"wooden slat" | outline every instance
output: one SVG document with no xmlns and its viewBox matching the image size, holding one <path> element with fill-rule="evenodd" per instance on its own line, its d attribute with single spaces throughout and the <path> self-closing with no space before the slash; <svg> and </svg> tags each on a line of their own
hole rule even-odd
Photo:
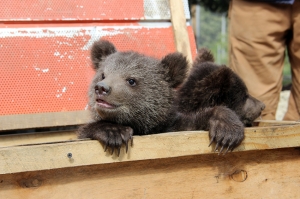
<svg viewBox="0 0 300 199">
<path fill-rule="evenodd" d="M 254 121 L 255 126 L 263 127 L 278 126 L 291 125 L 300 124 L 300 121 L 286 121 L 270 120 L 258 120 Z"/>
<path fill-rule="evenodd" d="M 162 198 L 166 199 L 189 198 L 241 198 L 245 199 L 262 198 L 266 199 L 271 198 L 281 198 L 296 199 L 300 198 L 300 191 L 299 187 L 300 181 L 299 173 L 300 157 L 300 151 L 296 149 L 277 149 L 275 150 L 253 151 L 234 153 L 229 154 L 225 156 L 219 156 L 215 154 L 162 159 L 108 164 L 41 171 L 30 172 L 0 175 L 0 198 L 7 199 L 33 199 L 40 198 L 47 199 L 51 198 L 55 199 L 60 198 L 66 199 L 83 198 L 94 199 L 103 198 L 122 199 L 143 198 L 152 199 Z M 76 156 L 73 161 L 76 162 Z"/>
<path fill-rule="evenodd" d="M 104 147 L 97 141 L 82 141 L 26 146 L 18 146 L 14 147 L 0 148 L 0 174 L 21 172 L 52 169 L 99 164 L 150 159 L 167 158 L 203 154 L 208 154 L 213 153 L 214 146 L 208 147 L 209 142 L 208 133 L 203 131 L 197 132 L 182 132 L 159 134 L 144 136 L 135 136 L 133 147 L 129 147 L 127 155 L 124 148 L 121 149 L 121 153 L 119 157 L 115 155 L 111 156 L 109 151 L 104 152 Z M 245 138 L 243 142 L 235 151 L 242 151 L 259 150 L 292 147 L 300 146 L 300 124 L 294 125 L 267 127 L 258 127 L 245 129 Z M 72 153 L 72 158 L 68 158 L 68 153 Z"/>
<path fill-rule="evenodd" d="M 88 111 L 71 111 L 67 112 L 60 112 L 46 113 L 28 114 L 10 115 L 6 115 L 0 116 L 0 131 L 3 130 L 21 129 L 32 128 L 37 128 L 55 126 L 77 125 L 86 123 L 90 121 L 90 116 Z"/>
<path fill-rule="evenodd" d="M 0 139 L 0 147 L 5 147 L 22 145 L 39 144 L 47 143 L 52 142 L 61 142 L 68 141 L 72 140 L 73 141 L 77 139 L 76 131 L 66 131 L 68 130 L 60 131 L 55 130 L 57 131 L 52 130 L 54 131 L 37 132 L 27 133 L 10 134 L 1 136 Z M 258 120 L 256 121 L 255 122 L 256 126 L 263 127 L 280 126 L 291 125 L 300 124 L 299 122 L 293 121 L 286 121 L 264 120 Z"/>
<path fill-rule="evenodd" d="M 77 140 L 77 137 L 76 132 L 72 131 L 59 131 L 57 132 L 48 132 L 28 133 L 20 134 L 8 135 L 0 136 L 0 148 L 3 147 L 8 147 L 22 145 L 29 145 L 46 143 L 61 142 L 69 141 L 73 140 Z"/>
<path fill-rule="evenodd" d="M 174 38 L 177 51 L 182 53 L 186 56 L 190 63 L 192 63 L 192 56 L 191 51 L 190 42 L 186 25 L 186 18 L 185 18 L 183 2 L 179 0 L 169 0 L 171 14 L 171 18 L 174 35 Z"/>
</svg>

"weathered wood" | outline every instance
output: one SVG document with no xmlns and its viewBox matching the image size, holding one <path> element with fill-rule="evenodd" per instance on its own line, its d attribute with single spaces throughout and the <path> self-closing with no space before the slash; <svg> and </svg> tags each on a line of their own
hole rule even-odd
<svg viewBox="0 0 300 199">
<path fill-rule="evenodd" d="M 14 135 L 9 134 L 4 136 L 1 136 L 0 143 L 0 147 L 5 147 L 22 145 L 39 144 L 53 142 L 61 142 L 73 140 L 73 141 L 77 139 L 77 136 L 75 131 L 48 131 L 46 132 L 31 133 L 13 134 Z M 285 121 L 265 120 L 258 120 L 255 122 L 255 126 L 264 127 L 278 126 L 291 125 L 300 124 L 299 122 L 293 121 Z"/>
<path fill-rule="evenodd" d="M 151 159 L 167 158 L 203 154 L 208 154 L 213 153 L 214 146 L 208 147 L 209 143 L 208 133 L 203 131 L 196 132 L 180 132 L 159 134 L 144 136 L 135 136 L 133 145 L 126 155 L 124 146 L 121 150 L 121 153 L 119 157 L 115 155 L 111 156 L 110 151 L 104 152 L 104 147 L 97 141 L 91 141 L 93 140 L 45 144 L 29 146 L 21 146 L 0 148 L 0 174 L 52 169 L 89 165 L 109 163 L 124 161 L 133 161 Z M 243 142 L 235 151 L 240 151 L 259 150 L 292 147 L 300 146 L 300 124 L 294 125 L 267 127 L 254 127 L 245 129 L 245 138 Z M 72 154 L 72 158 L 68 158 L 68 154 Z"/>
<path fill-rule="evenodd" d="M 1 130 L 11 130 L 18 129 L 35 128 L 50 127 L 55 126 L 76 125 L 83 124 L 89 121 L 90 121 L 90 116 L 88 111 L 70 111 L 68 112 L 62 112 L 44 113 L 30 114 L 8 115 L 4 115 L 0 116 L 0 133 L 1 135 Z"/>
<path fill-rule="evenodd" d="M 254 123 L 255 126 L 264 127 L 279 126 L 292 125 L 296 124 L 300 124 L 300 121 L 285 121 L 269 120 L 256 120 Z"/>
<path fill-rule="evenodd" d="M 186 20 L 184 10 L 183 1 L 179 0 L 169 0 L 171 14 L 171 18 L 174 35 L 174 38 L 177 51 L 182 53 L 186 56 L 190 63 L 192 63 L 192 57 L 190 43 L 186 24 Z"/>
<path fill-rule="evenodd" d="M 224 156 L 219 156 L 215 154 L 151 160 L 118 163 L 50 170 L 0 175 L 0 198 L 11 199 L 15 199 L 19 198 L 26 199 L 41 198 L 45 199 L 54 198 L 87 198 L 91 199 L 106 198 L 118 198 L 123 199 L 130 198 L 164 198 L 168 199 L 181 198 L 241 198 L 245 199 L 262 198 L 281 198 L 298 199 L 300 196 L 300 191 L 299 187 L 300 181 L 299 171 L 300 159 L 300 151 L 297 149 L 278 149 L 274 150 L 254 151 L 231 153 Z"/>
<path fill-rule="evenodd" d="M 73 140 L 77 140 L 77 136 L 75 132 L 73 131 L 60 131 L 56 132 L 44 132 L 25 134 L 6 135 L 0 137 L 0 148 L 3 147 L 15 146 L 22 145 L 27 145 L 38 144 L 56 142 L 60 142 Z"/>
</svg>

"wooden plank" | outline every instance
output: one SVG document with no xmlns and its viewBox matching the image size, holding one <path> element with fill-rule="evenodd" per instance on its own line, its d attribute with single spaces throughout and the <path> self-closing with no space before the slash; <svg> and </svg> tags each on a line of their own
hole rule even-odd
<svg viewBox="0 0 300 199">
<path fill-rule="evenodd" d="M 45 144 L 29 146 L 21 146 L 0 148 L 0 174 L 52 169 L 109 163 L 141 160 L 187 156 L 201 154 L 213 154 L 214 146 L 208 147 L 209 143 L 208 133 L 204 131 L 192 132 L 180 132 L 159 134 L 144 136 L 135 136 L 133 145 L 126 154 L 123 147 L 119 157 L 115 155 L 111 156 L 110 151 L 104 152 L 104 147 L 97 141 L 92 140 L 60 143 Z M 242 151 L 259 150 L 292 147 L 300 146 L 300 124 L 295 125 L 266 127 L 245 128 L 245 138 L 243 142 L 235 151 Z M 67 157 L 69 153 L 73 154 L 71 158 Z"/>
<path fill-rule="evenodd" d="M 192 57 L 190 43 L 186 24 L 186 20 L 184 12 L 184 6 L 182 1 L 180 0 L 169 0 L 171 14 L 171 18 L 174 35 L 174 38 L 177 51 L 183 53 L 187 58 L 190 63 L 192 63 Z"/>
<path fill-rule="evenodd" d="M 53 142 L 62 142 L 72 140 L 76 140 L 77 136 L 75 131 L 59 131 L 54 131 L 36 132 L 30 133 L 26 133 L 10 134 L 2 136 L 1 135 L 0 143 L 0 147 L 5 147 L 22 145 L 39 144 Z M 265 120 L 258 120 L 254 122 L 256 127 L 257 126 L 262 127 L 279 126 L 290 125 L 300 124 L 299 122 L 293 121 L 285 121 Z"/>
<path fill-rule="evenodd" d="M 22 145 L 26 145 L 39 144 L 46 143 L 61 142 L 68 141 L 77 140 L 77 137 L 76 132 L 72 131 L 59 131 L 57 132 L 47 132 L 29 133 L 21 134 L 5 135 L 0 137 L 0 148 L 3 147 L 8 147 Z"/>
<path fill-rule="evenodd" d="M 253 151 L 233 153 L 223 156 L 219 156 L 215 154 L 162 159 L 99 165 L 40 171 L 0 175 L 0 198 L 11 199 L 21 198 L 24 199 L 30 199 L 41 198 L 45 199 L 54 198 L 87 198 L 91 199 L 104 198 L 120 199 L 135 198 L 148 198 L 146 199 L 159 198 L 171 199 L 178 198 L 241 198 L 245 199 L 262 198 L 281 198 L 298 199 L 300 196 L 300 191 L 299 187 L 300 181 L 299 171 L 300 159 L 300 151 L 297 149 L 277 149 L 275 150 Z"/>
<path fill-rule="evenodd" d="M 28 128 L 38 128 L 45 127 L 58 126 L 77 125 L 86 123 L 90 121 L 90 115 L 89 111 L 71 111 L 67 112 L 62 112 L 44 113 L 30 114 L 8 115 L 4 115 L 0 116 L 0 135 L 2 130 L 25 129 Z"/>
<path fill-rule="evenodd" d="M 285 121 L 269 120 L 256 120 L 255 122 L 254 120 L 254 125 L 256 126 L 263 127 L 278 126 L 291 125 L 300 124 L 300 121 Z"/>
</svg>

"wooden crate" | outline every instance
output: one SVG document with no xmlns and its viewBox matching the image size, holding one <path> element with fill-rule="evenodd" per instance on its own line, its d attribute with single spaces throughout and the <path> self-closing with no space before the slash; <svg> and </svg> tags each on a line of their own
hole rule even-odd
<svg viewBox="0 0 300 199">
<path fill-rule="evenodd" d="M 62 132 L 56 134 L 24 135 L 15 136 L 14 142 L 8 142 L 9 138 L 0 140 L 0 172 L 0 198 L 142 198 L 299 198 L 300 194 L 299 186 L 300 180 L 299 166 L 300 162 L 300 150 L 294 147 L 300 146 L 300 123 L 290 123 L 261 121 L 257 127 L 245 128 L 245 139 L 241 145 L 232 152 L 225 155 L 219 155 L 213 152 L 214 146 L 208 147 L 209 142 L 208 133 L 203 131 L 193 132 L 179 132 L 142 136 L 135 136 L 133 145 L 126 154 L 122 147 L 120 156 L 112 155 L 108 152 L 104 152 L 104 148 L 98 141 L 88 140 L 77 140 L 74 132 Z M 41 139 L 47 142 L 44 143 L 37 139 Z"/>
</svg>

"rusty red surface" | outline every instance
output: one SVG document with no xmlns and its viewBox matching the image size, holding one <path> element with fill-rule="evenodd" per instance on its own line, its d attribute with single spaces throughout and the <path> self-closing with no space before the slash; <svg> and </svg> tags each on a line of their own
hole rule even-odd
<svg viewBox="0 0 300 199">
<path fill-rule="evenodd" d="M 116 46 L 118 50 L 134 50 L 155 57 L 160 58 L 168 53 L 175 51 L 174 39 L 171 24 L 157 27 L 153 26 L 150 27 L 142 26 L 137 23 L 113 23 L 109 24 L 105 23 L 94 23 L 92 24 L 61 24 L 19 25 L 13 24 L 0 27 L 0 83 L 1 87 L 0 98 L 0 109 L 1 115 L 6 115 L 36 113 L 70 111 L 83 110 L 87 108 L 87 91 L 89 83 L 94 73 L 90 66 L 89 50 L 93 41 L 100 39 L 107 39 L 113 42 Z M 192 54 L 196 55 L 196 48 L 192 28 L 188 27 L 191 44 Z"/>
<path fill-rule="evenodd" d="M 44 21 L 69 20 L 73 21 L 84 20 L 125 20 L 142 19 L 144 16 L 144 1 L 140 0 L 130 1 L 130 2 L 122 0 L 91 1 L 81 0 L 2 0 L 0 8 L 0 21 Z"/>
</svg>

